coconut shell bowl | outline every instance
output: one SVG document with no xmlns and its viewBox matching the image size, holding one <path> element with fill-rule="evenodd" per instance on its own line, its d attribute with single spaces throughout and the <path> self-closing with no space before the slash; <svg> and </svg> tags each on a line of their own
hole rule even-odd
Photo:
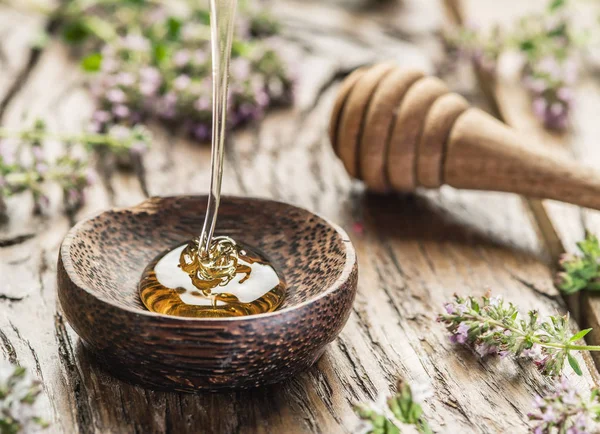
<svg viewBox="0 0 600 434">
<path fill-rule="evenodd" d="M 87 348 L 114 376 L 152 389 L 188 392 L 248 388 L 281 381 L 313 365 L 345 325 L 355 296 L 358 272 L 355 251 L 344 231 L 330 222 L 303 209 L 275 201 L 229 197 L 222 199 L 216 234 L 225 234 L 264 253 L 288 283 L 288 292 L 282 305 L 274 312 L 250 316 L 227 318 L 188 318 L 162 315 L 148 311 L 139 299 L 138 282 L 146 265 L 165 250 L 182 244 L 200 233 L 207 200 L 206 196 L 179 196 L 150 199 L 135 207 L 108 211 L 78 224 L 68 233 L 61 247 L 58 262 L 58 295 L 64 314 Z"/>
</svg>

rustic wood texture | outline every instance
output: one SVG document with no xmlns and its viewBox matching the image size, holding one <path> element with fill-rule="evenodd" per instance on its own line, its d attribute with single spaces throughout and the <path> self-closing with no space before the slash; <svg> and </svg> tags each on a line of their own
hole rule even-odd
<svg viewBox="0 0 600 434">
<path fill-rule="evenodd" d="M 536 308 L 545 314 L 567 309 L 552 283 L 552 271 L 544 260 L 548 251 L 520 198 L 508 194 L 458 191 L 451 188 L 409 196 L 372 196 L 352 182 L 331 149 L 327 136 L 328 120 L 342 78 L 358 66 L 389 59 L 431 73 L 443 50 L 435 34 L 442 25 L 443 13 L 437 1 L 407 0 L 371 10 L 346 8 L 344 2 L 276 1 L 275 12 L 283 20 L 285 44 L 301 56 L 298 68 L 300 78 L 295 108 L 272 112 L 258 125 L 235 134 L 227 147 L 224 192 L 230 194 L 266 197 L 301 205 L 338 223 L 348 231 L 357 250 L 360 268 L 357 298 L 346 327 L 313 368 L 281 384 L 244 392 L 194 395 L 158 392 L 129 385 L 107 374 L 100 363 L 84 349 L 56 302 L 56 259 L 60 241 L 75 221 L 113 206 L 131 206 L 143 200 L 145 188 L 151 196 L 206 192 L 209 180 L 209 149 L 154 128 L 156 142 L 144 161 L 147 175 L 101 170 L 101 181 L 90 190 L 88 204 L 75 217 L 64 216 L 56 204 L 45 218 L 30 215 L 30 199 L 23 195 L 9 202 L 11 220 L 0 228 L 0 345 L 2 357 L 30 368 L 43 381 L 46 403 L 43 416 L 52 423 L 52 433 L 193 433 L 198 432 L 353 433 L 359 423 L 351 407 L 358 402 L 375 400 L 391 392 L 398 377 L 431 384 L 435 396 L 425 401 L 425 411 L 435 432 L 462 433 L 527 432 L 527 415 L 534 397 L 549 383 L 529 363 L 510 360 L 480 360 L 468 350 L 453 347 L 435 317 L 452 292 L 482 294 L 488 287 L 527 308 Z M 24 115 L 44 115 L 52 129 L 77 131 L 91 112 L 91 101 L 81 83 L 80 73 L 62 46 L 51 43 L 30 63 L 25 42 L 20 51 L 1 40 L 2 52 L 16 50 L 24 61 L 17 61 L 8 78 L 2 78 L 3 125 L 18 125 Z M 567 375 L 583 390 L 597 383 L 598 373 L 589 356 L 581 353 L 584 376 Z M 32 32 L 47 25 L 42 19 L 31 19 Z M 356 222 L 363 222 L 364 233 L 351 231 Z M 476 91 L 461 81 L 462 89 L 472 97 Z"/>
<path fill-rule="evenodd" d="M 567 158 L 574 158 L 580 160 L 582 165 L 597 170 L 600 157 L 597 146 L 598 128 L 591 115 L 592 111 L 600 102 L 600 87 L 597 80 L 597 65 L 588 62 L 584 63 L 581 77 L 575 89 L 575 102 L 571 117 L 571 126 L 564 134 L 551 133 L 542 128 L 531 110 L 527 93 L 518 83 L 517 61 L 511 57 L 505 57 L 500 64 L 501 74 L 500 79 L 494 88 L 491 97 L 495 99 L 501 115 L 509 125 L 546 147 L 548 151 Z M 537 204 L 538 212 L 545 234 L 547 248 L 554 260 L 564 251 L 576 253 L 576 242 L 583 239 L 585 230 L 598 234 L 600 230 L 600 212 L 581 208 L 552 201 Z M 582 327 L 593 327 L 594 331 L 587 338 L 588 342 L 595 344 L 600 343 L 600 298 L 596 295 L 587 293 L 573 296 L 568 299 L 572 311 L 580 311 L 580 323 Z M 510 22 L 519 11 L 516 6 L 521 6 L 519 1 L 504 2 L 501 12 L 492 16 L 486 12 L 486 1 L 469 0 L 464 3 L 463 9 L 468 18 L 476 15 L 485 28 L 499 22 Z M 589 23 L 590 18 L 598 15 L 598 5 L 586 4 L 574 9 L 574 18 L 584 25 Z M 528 11 L 540 11 L 544 6 L 544 1 L 532 1 L 527 4 Z M 593 353 L 596 363 L 600 363 L 600 357 Z"/>
</svg>

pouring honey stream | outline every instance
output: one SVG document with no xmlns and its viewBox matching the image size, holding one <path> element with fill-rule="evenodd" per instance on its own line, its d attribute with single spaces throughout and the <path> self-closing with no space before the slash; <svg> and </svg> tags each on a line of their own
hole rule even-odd
<svg viewBox="0 0 600 434">
<path fill-rule="evenodd" d="M 211 167 L 211 181 L 205 218 L 201 234 L 189 242 L 161 254 L 147 266 L 143 273 L 139 286 L 140 296 L 145 306 L 151 311 L 164 314 L 189 317 L 223 317 L 249 315 L 273 311 L 281 305 L 285 296 L 286 286 L 284 279 L 275 269 L 266 257 L 251 247 L 242 244 L 225 235 L 214 236 L 220 202 L 223 172 L 225 138 L 227 121 L 227 98 L 229 78 L 229 67 L 233 37 L 237 0 L 210 0 L 212 69 L 213 87 Z"/>
</svg>

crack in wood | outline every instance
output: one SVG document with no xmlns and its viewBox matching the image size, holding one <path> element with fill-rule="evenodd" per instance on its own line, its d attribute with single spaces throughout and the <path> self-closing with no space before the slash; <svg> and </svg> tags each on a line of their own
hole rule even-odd
<svg viewBox="0 0 600 434">
<path fill-rule="evenodd" d="M 22 297 L 16 296 L 12 296 L 5 294 L 0 293 L 0 300 L 12 302 L 17 302 L 21 301 L 27 297 L 25 296 L 20 296 Z"/>
<path fill-rule="evenodd" d="M 339 425 L 343 425 L 343 421 L 341 417 L 337 414 L 335 405 L 332 399 L 334 395 L 333 390 L 328 382 L 326 375 L 319 369 L 312 369 L 309 373 L 314 381 L 311 383 L 315 386 L 315 390 L 318 396 L 324 404 L 330 414 Z"/>
<path fill-rule="evenodd" d="M 379 364 L 388 382 L 391 383 L 396 382 L 397 374 L 390 371 L 389 366 L 393 366 L 393 363 L 389 356 L 384 349 L 381 343 L 374 338 L 371 331 L 372 325 L 364 318 L 362 313 L 355 308 L 353 310 L 355 313 L 358 320 L 357 323 L 363 334 L 372 346 L 378 359 Z M 369 389 L 364 389 L 374 400 L 375 396 L 376 387 L 367 376 L 368 381 L 374 392 L 369 394 Z"/>
<path fill-rule="evenodd" d="M 0 120 L 4 119 L 4 115 L 10 103 L 25 85 L 39 61 L 43 52 L 43 48 L 37 47 L 31 47 L 29 53 L 27 62 L 10 86 L 4 96 L 0 101 Z M 43 31 L 50 36 L 55 33 L 60 24 L 60 16 L 64 8 L 67 6 L 68 2 L 62 2 L 47 21 Z"/>
<path fill-rule="evenodd" d="M 541 289 L 540 289 L 534 284 L 525 280 L 510 272 L 508 272 L 511 277 L 516 281 L 537 294 L 550 300 L 554 302 L 562 303 L 564 301 L 560 295 L 552 295 Z"/>
<path fill-rule="evenodd" d="M 436 377 L 440 383 L 444 386 L 441 390 L 444 392 L 444 399 L 440 400 L 442 403 L 449 406 L 453 409 L 457 411 L 463 417 L 466 422 L 470 424 L 472 419 L 467 413 L 453 394 L 449 391 L 450 389 L 449 385 L 446 380 L 446 375 L 434 364 L 433 367 Z"/>
<path fill-rule="evenodd" d="M 0 328 L 0 341 L 2 341 L 4 353 L 5 353 L 9 362 L 13 364 L 19 364 L 17 354 L 15 349 L 13 345 L 7 335 Z"/>
<path fill-rule="evenodd" d="M 342 337 L 339 337 L 336 341 L 338 347 L 350 364 L 353 372 L 360 388 L 366 396 L 368 396 L 370 400 L 375 400 L 377 395 L 375 386 L 367 375 L 366 379 L 363 375 L 366 371 L 359 362 L 356 361 L 354 357 L 350 354 L 350 350 Z M 351 391 L 356 401 L 352 404 L 357 404 L 361 398 L 351 387 Z"/>
<path fill-rule="evenodd" d="M 136 154 L 132 156 L 133 162 L 133 166 L 134 172 L 139 183 L 141 188 L 142 192 L 146 198 L 150 197 L 147 181 L 146 174 L 146 170 L 143 159 L 141 155 Z"/>
<path fill-rule="evenodd" d="M 58 312 L 55 315 L 54 327 L 58 348 L 59 359 L 64 369 L 66 375 L 66 379 L 73 393 L 73 404 L 72 409 L 75 413 L 75 417 L 77 428 L 79 434 L 94 434 L 93 421 L 93 412 L 90 403 L 87 389 L 82 375 L 75 360 L 75 356 L 62 314 Z"/>
<path fill-rule="evenodd" d="M 96 166 L 96 170 L 103 186 L 106 191 L 110 204 L 114 205 L 116 201 L 116 194 L 111 181 L 114 170 L 114 160 L 111 156 L 106 153 L 101 153 Z"/>
<path fill-rule="evenodd" d="M 323 432 L 317 420 L 317 415 L 314 411 L 314 407 L 308 400 L 303 388 L 296 378 L 292 378 L 288 383 L 287 389 L 289 393 L 290 398 L 292 398 L 299 408 L 299 414 L 306 423 L 311 433 L 320 434 Z"/>
<path fill-rule="evenodd" d="M 0 239 L 0 248 L 9 247 L 24 243 L 34 237 L 37 234 L 31 233 L 26 233 L 28 234 L 24 234 L 8 238 Z"/>
</svg>

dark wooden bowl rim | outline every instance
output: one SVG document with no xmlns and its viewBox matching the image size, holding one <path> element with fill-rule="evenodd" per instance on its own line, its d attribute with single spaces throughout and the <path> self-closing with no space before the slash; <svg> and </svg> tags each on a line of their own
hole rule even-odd
<svg viewBox="0 0 600 434">
<path fill-rule="evenodd" d="M 222 200 L 233 199 L 242 199 L 248 201 L 270 202 L 279 206 L 297 209 L 314 215 L 333 228 L 339 235 L 345 247 L 345 261 L 344 266 L 339 276 L 334 283 L 317 295 L 300 303 L 272 312 L 240 317 L 214 318 L 202 318 L 180 317 L 156 313 L 147 310 L 137 309 L 117 304 L 104 298 L 95 291 L 90 291 L 80 280 L 71 263 L 70 252 L 71 245 L 81 227 L 90 221 L 106 212 L 119 212 L 141 208 L 152 203 L 161 203 L 168 199 L 186 198 L 199 199 L 206 198 L 206 195 L 180 195 L 178 196 L 155 196 L 147 199 L 139 204 L 132 207 L 118 207 L 98 213 L 79 222 L 69 230 L 61 245 L 60 254 L 67 273 L 70 280 L 80 289 L 101 301 L 114 307 L 138 315 L 145 315 L 155 317 L 163 317 L 173 321 L 194 322 L 250 321 L 262 318 L 282 315 L 323 298 L 338 290 L 349 277 L 356 261 L 356 252 L 347 234 L 341 227 L 318 214 L 300 207 L 283 202 L 260 198 L 229 196 L 222 196 Z"/>
</svg>

